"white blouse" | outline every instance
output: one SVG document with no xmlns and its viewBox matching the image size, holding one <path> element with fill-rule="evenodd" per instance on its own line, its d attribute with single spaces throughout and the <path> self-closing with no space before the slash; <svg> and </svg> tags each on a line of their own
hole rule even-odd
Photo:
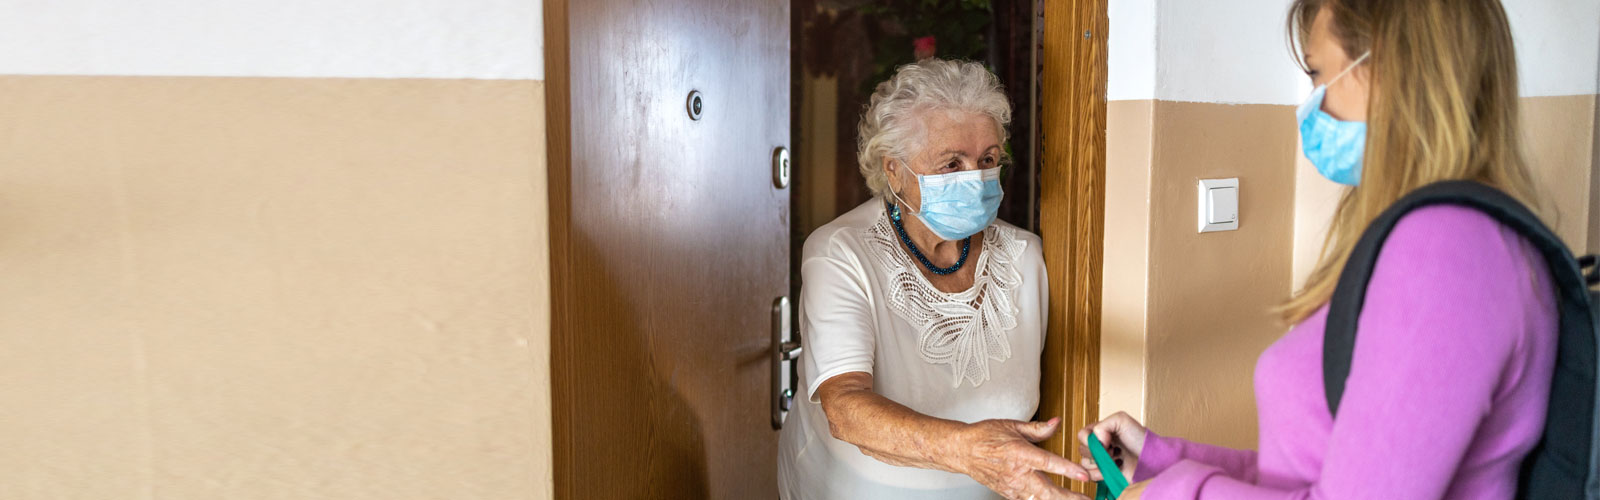
<svg viewBox="0 0 1600 500">
<path fill-rule="evenodd" d="M 1047 317 L 1047 284 L 1040 237 L 998 220 L 985 229 L 982 254 L 977 257 L 974 286 L 962 292 L 944 293 L 932 286 L 900 243 L 882 201 L 874 199 L 814 231 L 804 245 L 799 319 L 804 350 L 799 369 L 798 397 L 781 433 L 779 449 L 780 497 L 786 500 L 837 499 L 987 499 L 1000 497 L 967 476 L 935 470 L 892 466 L 862 454 L 856 446 L 833 438 L 814 391 L 823 381 L 840 374 L 859 371 L 873 374 L 875 392 L 925 415 L 971 423 L 993 418 L 1027 420 L 1036 412 L 1039 397 L 1040 363 Z"/>
</svg>

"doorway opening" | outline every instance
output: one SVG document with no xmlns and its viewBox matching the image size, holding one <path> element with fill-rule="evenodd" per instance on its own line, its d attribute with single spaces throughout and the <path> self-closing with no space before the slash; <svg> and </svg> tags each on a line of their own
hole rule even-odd
<svg viewBox="0 0 1600 500">
<path fill-rule="evenodd" d="M 874 87 L 891 76 L 898 67 L 928 56 L 980 61 L 999 77 L 1014 107 L 1008 151 L 1012 161 L 1001 171 L 1005 197 L 998 217 L 1028 231 L 1038 232 L 1038 101 L 1040 0 L 796 0 L 792 5 L 792 97 L 791 128 L 797 164 L 791 192 L 793 250 L 795 255 L 810 232 L 871 198 L 858 170 L 856 159 L 856 123 Z"/>
<path fill-rule="evenodd" d="M 927 56 L 983 62 L 1000 80 L 1014 108 L 1008 150 L 1012 160 L 1001 173 L 1005 195 L 999 218 L 1043 237 L 1050 284 L 1049 315 L 1038 418 L 1064 417 L 1065 429 L 1078 429 L 1098 418 L 1100 299 L 1103 248 L 1108 0 L 794 0 L 791 5 L 791 142 L 796 164 L 790 196 L 791 297 L 799 297 L 801 250 L 809 233 L 871 198 L 856 164 L 856 124 L 874 87 L 891 76 L 897 67 Z M 1075 459 L 1076 449 L 1066 431 L 1043 445 L 1051 451 Z"/>
</svg>

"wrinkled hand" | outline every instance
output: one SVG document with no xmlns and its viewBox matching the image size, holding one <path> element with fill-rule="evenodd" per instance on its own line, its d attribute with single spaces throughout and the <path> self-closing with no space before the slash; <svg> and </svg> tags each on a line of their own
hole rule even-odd
<svg viewBox="0 0 1600 500">
<path fill-rule="evenodd" d="M 1125 412 L 1119 412 L 1083 429 L 1077 433 L 1081 463 L 1094 481 L 1101 481 L 1103 477 L 1087 446 L 1088 437 L 1091 432 L 1106 446 L 1107 452 L 1117 463 L 1125 477 L 1131 481 L 1137 468 L 1138 456 L 1144 445 L 1148 430 Z"/>
<path fill-rule="evenodd" d="M 973 479 L 1007 498 L 1017 500 L 1057 500 L 1062 499 L 1089 500 L 1084 496 L 1069 492 L 1055 485 L 1044 473 L 1048 472 L 1081 481 L 1089 479 L 1087 471 L 1069 460 L 1040 448 L 1032 444 L 1044 441 L 1057 432 L 1060 424 L 1059 417 L 1046 422 L 1025 422 L 1013 420 L 988 420 L 975 423 L 965 428 L 957 438 L 961 458 L 958 469 Z"/>
</svg>

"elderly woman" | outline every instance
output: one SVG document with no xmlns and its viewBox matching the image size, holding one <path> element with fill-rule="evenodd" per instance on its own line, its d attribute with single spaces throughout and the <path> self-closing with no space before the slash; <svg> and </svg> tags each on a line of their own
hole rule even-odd
<svg viewBox="0 0 1600 500">
<path fill-rule="evenodd" d="M 875 198 L 813 232 L 803 247 L 800 323 L 806 351 L 799 371 L 803 394 L 780 438 L 780 488 L 782 499 L 898 499 L 1079 498 L 1052 485 L 1045 472 L 1086 480 L 1086 469 L 1033 445 L 1058 431 L 1059 421 L 1029 422 L 1038 405 L 1047 287 L 1040 237 L 995 219 L 1002 195 L 998 179 L 1011 108 L 995 77 L 977 63 L 928 59 L 900 68 L 892 79 L 878 86 L 859 125 L 858 164 Z"/>
</svg>

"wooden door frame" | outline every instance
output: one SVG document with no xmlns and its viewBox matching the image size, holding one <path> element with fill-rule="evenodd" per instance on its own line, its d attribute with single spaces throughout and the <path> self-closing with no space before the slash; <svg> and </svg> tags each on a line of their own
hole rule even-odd
<svg viewBox="0 0 1600 500">
<path fill-rule="evenodd" d="M 1044 444 L 1045 449 L 1077 460 L 1074 432 L 1098 419 L 1098 409 L 1105 190 L 1108 0 L 1052 0 L 1044 2 L 1041 60 L 1040 119 L 1040 229 L 1049 280 L 1049 315 L 1043 359 L 1039 414 L 1041 418 L 1063 417 L 1063 430 Z M 549 185 L 552 291 L 559 294 L 562 285 L 572 285 L 572 272 L 563 265 L 572 250 L 563 244 L 569 241 L 570 192 L 556 187 L 569 185 L 571 176 L 569 46 L 566 0 L 543 1 L 547 145 Z M 567 484 L 573 452 L 563 431 L 572 417 L 553 406 L 552 466 L 557 485 Z M 552 393 L 571 393 L 569 375 L 552 369 Z M 567 340 L 552 329 L 551 357 L 561 356 L 571 348 Z M 570 322 L 570 315 L 556 299 L 551 310 L 553 326 Z M 572 492 L 557 487 L 556 498 L 567 498 Z"/>
<path fill-rule="evenodd" d="M 1039 419 L 1063 417 L 1062 431 L 1042 445 L 1050 451 L 1076 460 L 1075 431 L 1098 420 L 1105 194 L 1108 38 L 1107 0 L 1049 0 L 1044 2 L 1040 88 L 1040 231 L 1049 280 L 1049 314 L 1043 359 Z M 1079 492 L 1090 493 L 1085 486 Z"/>
<path fill-rule="evenodd" d="M 560 298 L 563 291 L 574 285 L 574 272 L 568 265 L 572 254 L 571 241 L 571 97 L 568 13 L 568 0 L 544 0 L 542 4 L 544 33 L 546 145 L 547 157 L 549 235 L 550 240 L 551 304 L 550 353 L 552 445 L 551 464 L 553 498 L 574 498 L 571 477 L 575 451 L 571 445 L 571 423 L 575 417 L 563 403 L 573 392 L 572 373 L 559 367 L 561 362 L 571 356 L 573 346 L 565 328 L 572 320 L 569 302 Z"/>
</svg>

